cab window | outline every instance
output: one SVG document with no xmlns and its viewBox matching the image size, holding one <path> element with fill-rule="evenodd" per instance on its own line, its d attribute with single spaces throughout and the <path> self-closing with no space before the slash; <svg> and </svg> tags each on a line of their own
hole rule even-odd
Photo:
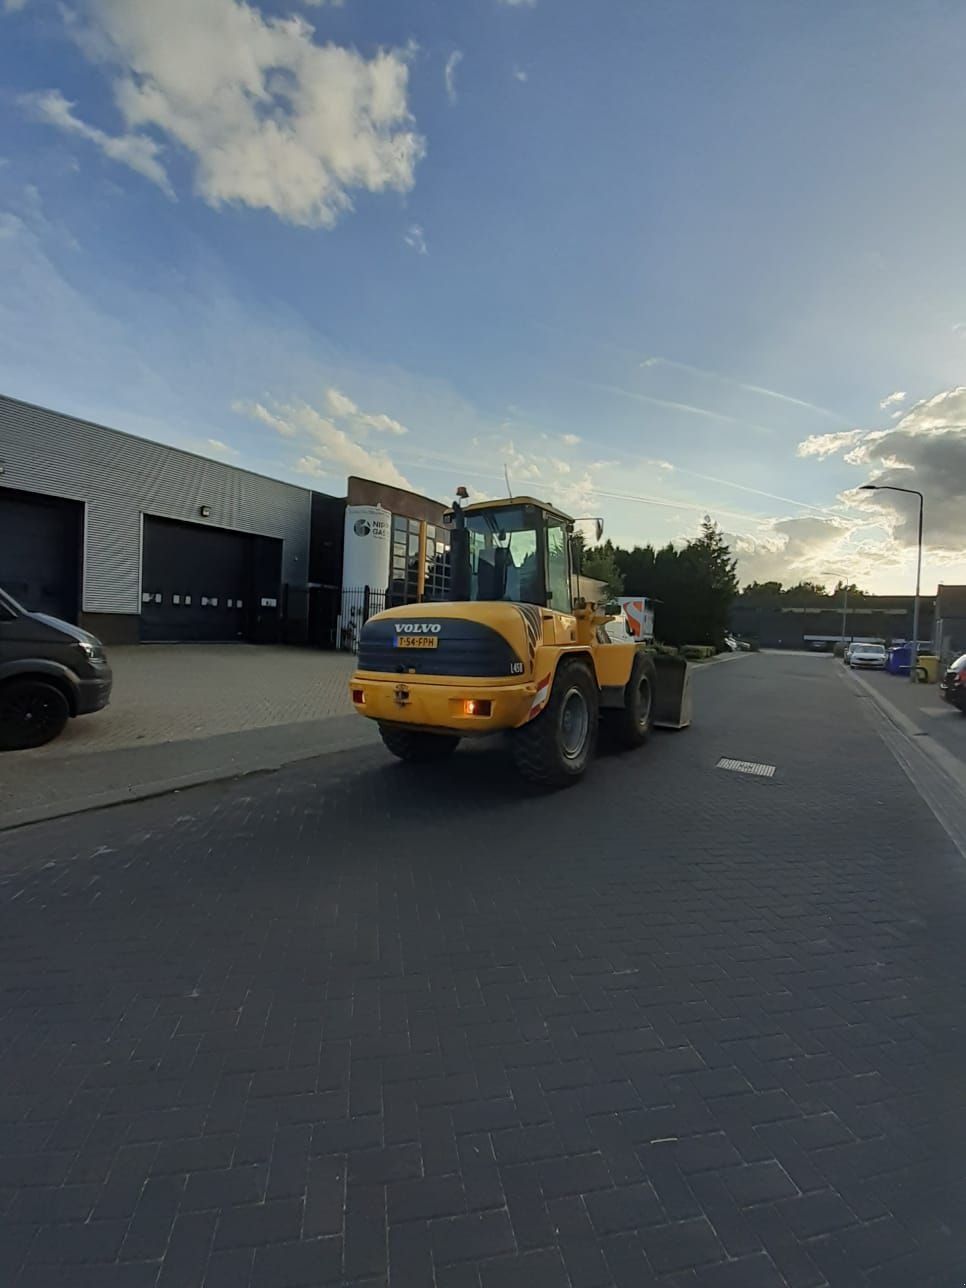
<svg viewBox="0 0 966 1288">
<path fill-rule="evenodd" d="M 547 584 L 549 607 L 557 612 L 572 612 L 572 596 L 569 557 L 569 534 L 564 524 L 548 520 L 546 530 L 547 554 Z"/>
</svg>

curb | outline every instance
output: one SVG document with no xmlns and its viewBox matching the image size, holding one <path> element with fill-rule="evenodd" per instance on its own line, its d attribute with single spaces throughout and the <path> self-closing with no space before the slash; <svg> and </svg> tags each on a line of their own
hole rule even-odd
<svg viewBox="0 0 966 1288">
<path fill-rule="evenodd" d="M 61 798 L 50 805 L 6 812 L 0 825 L 0 845 L 5 834 L 33 825 L 175 793 L 182 790 L 274 772 L 291 765 L 335 755 L 340 755 L 378 745 L 377 741 L 357 739 L 323 747 L 307 747 L 294 750 L 290 753 L 244 764 L 222 764 L 187 774 L 167 777 L 74 798 Z"/>
<path fill-rule="evenodd" d="M 242 762 L 227 762 L 185 774 L 162 777 L 75 797 L 62 796 L 48 804 L 17 810 L 6 810 L 0 820 L 0 844 L 4 835 L 37 824 L 162 796 L 195 787 L 241 779 L 255 775 L 275 772 L 291 765 L 377 746 L 380 742 L 376 736 L 360 736 L 364 730 L 368 730 L 371 722 L 360 722 L 359 735 L 338 740 L 325 746 L 308 746 L 260 759 L 254 757 Z M 720 654 L 705 662 L 690 666 L 692 676 L 717 664 L 735 661 L 753 654 L 739 653 Z"/>
</svg>

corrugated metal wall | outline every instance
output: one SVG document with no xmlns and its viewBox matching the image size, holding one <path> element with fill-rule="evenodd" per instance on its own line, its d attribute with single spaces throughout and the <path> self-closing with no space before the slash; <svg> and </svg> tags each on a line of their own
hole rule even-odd
<svg viewBox="0 0 966 1288">
<path fill-rule="evenodd" d="M 0 461 L 4 462 L 3 486 L 87 501 L 86 541 L 82 610 L 91 613 L 140 613 L 139 584 L 142 512 L 283 539 L 284 545 L 282 581 L 301 586 L 307 582 L 311 502 L 310 491 L 0 395 Z M 210 506 L 210 517 L 201 521 L 198 507 Z"/>
</svg>

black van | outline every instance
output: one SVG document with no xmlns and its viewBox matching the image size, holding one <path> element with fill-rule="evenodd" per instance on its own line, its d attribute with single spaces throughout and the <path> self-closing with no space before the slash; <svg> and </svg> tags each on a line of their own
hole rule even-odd
<svg viewBox="0 0 966 1288">
<path fill-rule="evenodd" d="M 0 751 L 39 747 L 61 734 L 69 718 L 98 711 L 109 704 L 113 676 L 102 646 L 94 636 L 73 625 L 41 613 L 28 612 L 0 588 Z"/>
</svg>

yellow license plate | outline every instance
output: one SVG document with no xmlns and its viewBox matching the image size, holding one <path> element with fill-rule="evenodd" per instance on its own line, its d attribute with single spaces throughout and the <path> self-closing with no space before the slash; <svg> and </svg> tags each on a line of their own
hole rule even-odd
<svg viewBox="0 0 966 1288">
<path fill-rule="evenodd" d="M 433 649 L 438 647 L 438 637 L 431 635 L 408 635 L 404 636 L 397 636 L 395 642 L 397 647 L 402 648 L 428 648 Z"/>
</svg>

